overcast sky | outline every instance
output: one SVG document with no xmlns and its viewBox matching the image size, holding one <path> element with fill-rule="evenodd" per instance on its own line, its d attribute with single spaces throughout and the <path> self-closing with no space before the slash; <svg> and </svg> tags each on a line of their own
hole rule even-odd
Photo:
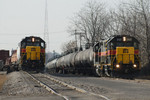
<svg viewBox="0 0 150 100">
<path fill-rule="evenodd" d="M 30 35 L 36 36 L 40 36 L 42 39 L 44 35 L 44 25 L 45 5 L 45 0 L 0 0 L 0 49 L 4 49 L 11 50 L 12 48 L 15 49 L 17 48 L 19 42 L 26 36 L 32 36 Z M 48 21 L 50 41 L 50 51 L 56 50 L 55 51 L 60 53 L 61 51 L 61 45 L 66 42 L 74 38 L 70 36 L 67 32 L 67 28 L 69 24 L 70 20 L 70 18 L 82 8 L 86 2 L 90 1 L 92 0 L 48 0 L 48 17 L 49 21 Z M 100 2 L 105 3 L 107 7 L 115 7 L 122 0 L 95 0 Z"/>
</svg>

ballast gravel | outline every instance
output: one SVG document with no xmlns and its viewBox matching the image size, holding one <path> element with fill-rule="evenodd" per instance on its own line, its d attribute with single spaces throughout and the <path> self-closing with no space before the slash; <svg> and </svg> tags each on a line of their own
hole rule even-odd
<svg viewBox="0 0 150 100">
<path fill-rule="evenodd" d="M 49 95 L 49 92 L 42 87 L 36 82 L 30 78 L 27 74 L 23 74 L 19 72 L 13 72 L 9 74 L 8 73 L 7 78 L 8 79 L 5 83 L 1 91 L 0 95 L 13 96 L 25 96 L 40 95 Z"/>
</svg>

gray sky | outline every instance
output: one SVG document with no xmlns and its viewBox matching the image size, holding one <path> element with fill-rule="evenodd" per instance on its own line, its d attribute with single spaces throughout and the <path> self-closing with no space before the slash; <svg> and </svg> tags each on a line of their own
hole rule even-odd
<svg viewBox="0 0 150 100">
<path fill-rule="evenodd" d="M 19 42 L 26 36 L 31 36 L 31 35 L 43 37 L 44 33 L 44 25 L 45 5 L 45 0 L 0 0 L 0 49 L 4 49 L 11 50 L 12 48 L 15 49 L 17 48 Z M 61 51 L 61 47 L 62 43 L 66 42 L 74 38 L 70 36 L 67 32 L 67 28 L 69 24 L 70 20 L 71 17 L 83 7 L 86 2 L 91 0 L 48 0 L 48 17 L 49 21 L 48 22 L 49 26 L 50 46 L 50 51 L 56 50 L 55 51 L 60 53 Z M 115 5 L 117 5 L 120 0 L 96 0 L 105 3 L 107 7 L 115 7 Z"/>
</svg>

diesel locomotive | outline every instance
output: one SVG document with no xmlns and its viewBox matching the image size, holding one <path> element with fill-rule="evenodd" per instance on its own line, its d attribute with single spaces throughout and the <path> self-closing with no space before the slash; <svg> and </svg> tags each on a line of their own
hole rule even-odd
<svg viewBox="0 0 150 100">
<path fill-rule="evenodd" d="M 43 71 L 45 66 L 45 41 L 39 37 L 31 36 L 30 37 L 26 37 L 23 39 L 22 40 L 19 44 L 18 53 L 16 53 L 20 55 L 18 55 L 19 61 L 19 66 L 24 70 L 28 70 Z"/>
<path fill-rule="evenodd" d="M 61 57 L 55 59 L 51 61 L 46 65 L 46 69 L 49 71 L 63 73 L 71 72 L 74 73 L 84 73 L 93 74 L 97 76 L 113 76 L 117 73 L 118 74 L 125 74 L 125 75 L 138 73 L 141 69 L 140 59 L 139 48 L 139 41 L 135 38 L 128 35 L 113 35 L 115 36 L 111 36 L 109 39 L 99 42 L 97 42 L 94 46 L 82 51 L 74 52 Z"/>
</svg>

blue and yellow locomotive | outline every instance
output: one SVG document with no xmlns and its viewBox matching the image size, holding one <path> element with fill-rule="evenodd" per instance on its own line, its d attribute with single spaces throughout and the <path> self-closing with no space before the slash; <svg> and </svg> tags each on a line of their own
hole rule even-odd
<svg viewBox="0 0 150 100">
<path fill-rule="evenodd" d="M 23 39 L 22 40 L 19 45 L 19 49 L 21 49 L 17 51 L 20 51 L 20 55 L 19 59 L 20 57 L 19 66 L 24 70 L 43 71 L 45 66 L 45 41 L 39 37 L 31 36 L 30 37 L 26 37 Z"/>
<path fill-rule="evenodd" d="M 97 62 L 96 66 L 96 73 L 100 76 L 105 73 L 107 75 L 113 75 L 115 73 L 124 74 L 128 73 L 129 74 L 133 74 L 141 70 L 140 58 L 139 53 L 139 41 L 135 38 L 130 36 L 124 35 L 115 35 L 117 36 L 113 36 L 106 41 L 104 41 L 95 45 L 94 49 L 95 53 L 95 62 Z M 98 63 L 99 62 L 101 63 Z"/>
</svg>

